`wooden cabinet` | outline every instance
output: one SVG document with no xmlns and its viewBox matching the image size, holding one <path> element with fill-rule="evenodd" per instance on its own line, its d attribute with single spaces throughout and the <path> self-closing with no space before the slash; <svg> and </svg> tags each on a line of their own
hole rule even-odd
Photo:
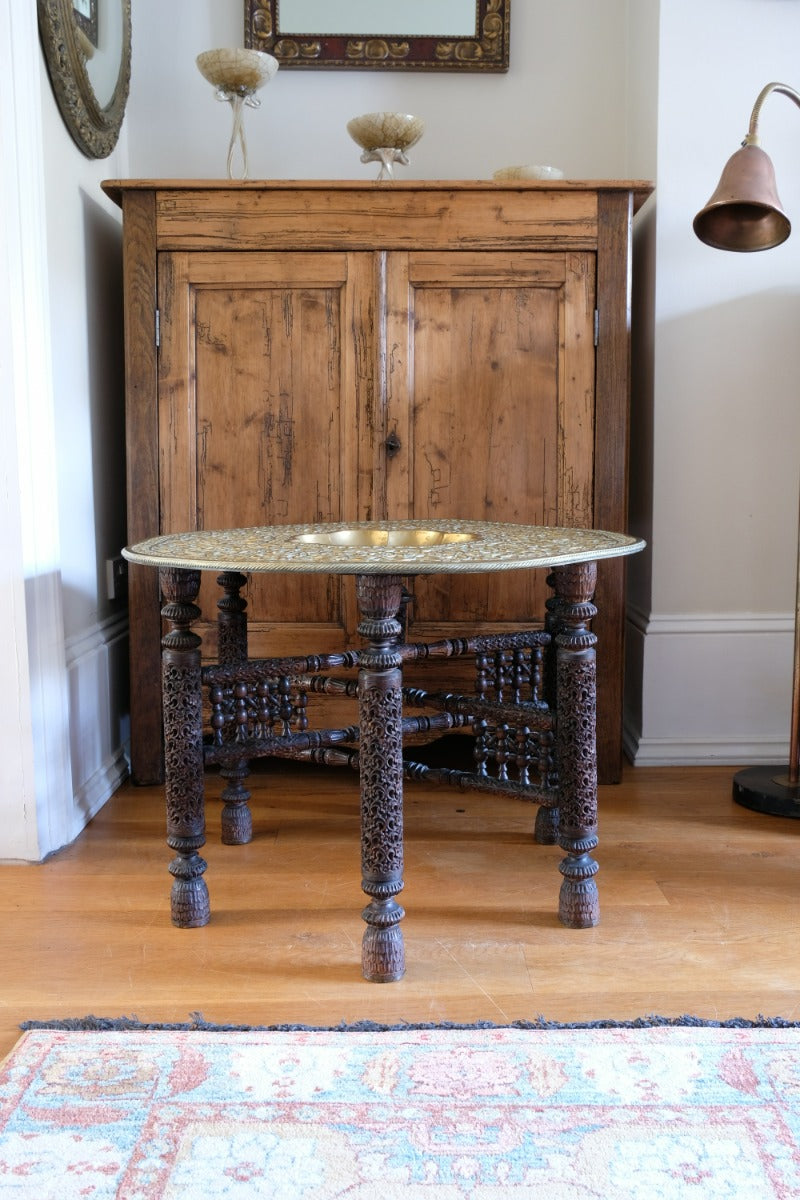
<svg viewBox="0 0 800 1200">
<path fill-rule="evenodd" d="M 634 212 L 649 192 L 649 185 L 632 181 L 570 184 L 271 182 L 115 181 L 103 186 L 124 208 L 129 540 L 181 529 L 306 521 L 445 516 L 626 529 L 631 226 Z M 251 652 L 258 655 L 334 650 L 357 641 L 352 579 L 259 576 L 247 586 Z M 541 614 L 545 586 L 538 573 L 430 578 L 411 580 L 410 638 L 513 627 Z M 156 572 L 131 568 L 132 757 L 134 778 L 143 783 L 161 778 L 158 609 Z M 621 759 L 623 564 L 601 563 L 597 626 L 601 641 L 598 733 L 601 779 L 618 779 Z M 213 654 L 216 593 L 208 583 L 201 594 L 208 653 Z M 443 664 L 440 683 L 453 683 L 452 664 Z"/>
</svg>

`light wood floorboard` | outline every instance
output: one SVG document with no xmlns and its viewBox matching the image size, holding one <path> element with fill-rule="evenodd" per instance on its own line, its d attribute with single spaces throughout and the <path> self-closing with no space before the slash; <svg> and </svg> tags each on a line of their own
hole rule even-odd
<svg viewBox="0 0 800 1200">
<path fill-rule="evenodd" d="M 798 953 L 800 821 L 762 816 L 734 805 L 730 795 L 733 768 L 626 768 L 622 785 L 600 789 L 600 925 L 591 931 L 566 930 L 556 920 L 559 849 L 531 843 L 534 808 L 522 802 L 411 786 L 406 793 L 406 976 L 399 984 L 377 985 L 362 981 L 357 782 L 352 774 L 291 765 L 259 775 L 253 785 L 254 842 L 243 848 L 218 844 L 219 780 L 209 776 L 207 871 L 213 916 L 207 928 L 181 931 L 170 924 L 162 791 L 123 786 L 76 842 L 43 864 L 0 866 L 0 910 L 5 948 L 0 997 L 0 1055 L 11 1048 L 25 1019 L 134 1015 L 146 1021 L 184 1021 L 194 1012 L 220 1023 L 335 1025 L 340 1022 L 503 1022 L 540 1016 L 556 1021 L 633 1018 L 649 1014 L 714 1018 L 776 1016 L 800 1020 L 800 957 Z"/>
</svg>

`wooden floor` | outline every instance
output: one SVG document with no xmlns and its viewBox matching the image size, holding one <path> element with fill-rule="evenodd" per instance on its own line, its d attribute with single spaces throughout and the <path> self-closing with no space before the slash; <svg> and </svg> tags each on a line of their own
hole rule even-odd
<svg viewBox="0 0 800 1200">
<path fill-rule="evenodd" d="M 535 811 L 525 802 L 409 787 L 406 797 L 406 979 L 378 986 L 361 980 L 357 779 L 350 774 L 292 765 L 257 778 L 253 800 L 255 841 L 244 848 L 218 844 L 218 779 L 209 778 L 208 880 L 213 916 L 207 928 L 181 931 L 170 924 L 162 791 L 124 786 L 74 844 L 42 865 L 0 866 L 0 910 L 4 947 L 0 1003 L 0 1055 L 16 1041 L 19 1021 L 94 1014 L 157 1021 L 185 1020 L 195 1011 L 214 1022 L 335 1024 L 370 1018 L 379 1022 L 504 1021 L 542 1016 L 553 1020 L 628 1019 L 647 1014 L 800 1018 L 800 957 L 798 950 L 800 879 L 800 821 L 758 815 L 731 803 L 732 768 L 671 769 L 627 768 L 621 786 L 601 788 L 600 869 L 601 925 L 590 931 L 566 930 L 556 920 L 559 848 L 535 846 L 529 837 Z"/>
</svg>

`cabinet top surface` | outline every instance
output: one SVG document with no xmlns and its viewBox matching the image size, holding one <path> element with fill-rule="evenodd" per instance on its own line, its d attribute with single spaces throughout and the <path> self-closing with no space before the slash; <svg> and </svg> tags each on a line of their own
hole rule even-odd
<svg viewBox="0 0 800 1200">
<path fill-rule="evenodd" d="M 263 526 L 237 529 L 205 530 L 156 536 L 122 551 L 128 560 L 144 565 L 185 569 L 234 570 L 252 572 L 322 572 L 330 574 L 461 574 L 563 565 L 629 555 L 644 549 L 644 541 L 627 535 L 602 530 L 522 525 L 497 522 L 449 520 L 404 521 Z"/>
<path fill-rule="evenodd" d="M 176 192 L 320 191 L 413 192 L 543 192 L 633 192 L 635 209 L 639 208 L 653 191 L 653 184 L 646 180 L 559 180 L 549 181 L 527 180 L 502 181 L 484 180 L 399 180 L 388 184 L 370 180 L 258 180 L 234 181 L 223 179 L 114 179 L 102 181 L 102 189 L 115 203 L 121 204 L 124 193 L 137 191 Z"/>
</svg>

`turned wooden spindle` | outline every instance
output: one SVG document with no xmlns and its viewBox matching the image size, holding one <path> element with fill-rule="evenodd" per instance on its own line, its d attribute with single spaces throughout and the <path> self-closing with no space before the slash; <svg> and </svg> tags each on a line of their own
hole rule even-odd
<svg viewBox="0 0 800 1200">
<path fill-rule="evenodd" d="M 559 918 L 568 927 L 585 928 L 599 923 L 599 905 L 595 877 L 599 866 L 590 854 L 597 845 L 596 666 L 595 637 L 588 627 L 597 610 L 592 603 L 597 577 L 596 562 L 557 567 L 554 573 L 560 629 L 556 636 L 557 654 L 557 703 L 556 724 L 560 806 L 560 846 L 567 852 L 559 867 L 563 877 L 559 900 Z"/>
<path fill-rule="evenodd" d="M 247 583 L 247 576 L 237 571 L 224 571 L 215 580 L 224 593 L 217 602 L 218 658 L 220 664 L 229 665 L 246 662 L 248 657 L 247 622 L 246 610 L 247 602 L 241 595 L 241 590 Z"/>
<path fill-rule="evenodd" d="M 238 571 L 226 571 L 218 576 L 217 582 L 224 592 L 217 604 L 218 658 L 221 665 L 234 665 L 246 662 L 248 657 L 246 600 L 239 594 L 247 582 L 247 577 Z M 221 842 L 227 845 L 241 845 L 252 841 L 252 816 L 249 804 L 251 794 L 244 784 L 250 773 L 248 761 L 244 757 L 221 767 L 220 774 L 227 781 L 221 797 L 223 804 L 221 819 Z M 235 723 L 225 733 L 225 740 L 235 740 L 238 727 Z"/>
<path fill-rule="evenodd" d="M 405 970 L 405 950 L 399 923 L 406 914 L 394 897 L 403 889 L 403 794 L 401 657 L 396 648 L 403 627 L 395 618 L 402 601 L 402 585 L 399 576 L 357 576 L 357 595 L 361 621 L 357 629 L 368 645 L 360 652 L 359 689 L 359 765 L 361 808 L 362 889 L 373 899 L 361 914 L 366 924 L 362 945 L 362 970 L 365 980 L 390 983 L 401 978 Z"/>
<path fill-rule="evenodd" d="M 171 895 L 171 915 L 174 925 L 187 928 L 208 924 L 210 913 L 208 890 L 203 876 L 207 864 L 198 852 L 205 842 L 204 787 L 200 638 L 190 629 L 201 613 L 195 603 L 200 585 L 200 571 L 165 568 L 160 571 L 161 592 L 166 602 L 161 610 L 168 627 L 162 641 L 162 677 L 165 753 L 165 780 L 167 819 L 167 844 L 177 853 L 169 868 L 174 878 Z"/>
</svg>

